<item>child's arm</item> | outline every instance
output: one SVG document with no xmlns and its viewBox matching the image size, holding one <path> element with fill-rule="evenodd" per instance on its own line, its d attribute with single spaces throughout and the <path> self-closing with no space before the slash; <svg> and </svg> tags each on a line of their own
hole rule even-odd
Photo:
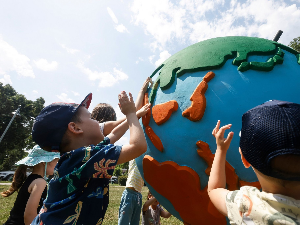
<svg viewBox="0 0 300 225">
<path fill-rule="evenodd" d="M 33 220 L 37 215 L 37 209 L 39 205 L 40 200 L 43 192 L 46 186 L 47 185 L 45 180 L 41 178 L 34 180 L 30 185 L 28 189 L 28 191 L 30 194 L 30 196 L 27 202 L 26 207 L 24 213 L 24 221 L 25 225 L 30 225 Z"/>
<path fill-rule="evenodd" d="M 144 203 L 143 207 L 142 211 L 143 209 L 143 212 L 147 211 L 150 205 L 156 201 L 156 199 L 157 198 L 153 197 L 151 198 Z"/>
<path fill-rule="evenodd" d="M 169 218 L 171 215 L 172 214 L 164 210 L 161 210 L 161 212 L 160 216 L 164 218 Z"/>
<path fill-rule="evenodd" d="M 125 91 L 123 91 L 119 96 L 119 105 L 122 112 L 122 113 L 126 115 L 128 126 L 129 124 L 130 136 L 129 144 L 122 146 L 122 148 L 117 164 L 121 164 L 129 161 L 139 156 L 145 152 L 146 152 L 147 148 L 147 144 L 144 135 L 143 131 L 136 115 L 136 110 L 133 99 L 131 93 L 129 93 L 130 98 L 129 99 Z"/>
<path fill-rule="evenodd" d="M 119 126 L 115 127 L 107 137 L 109 137 L 111 145 L 112 144 L 113 144 L 121 138 L 125 133 L 128 129 L 128 125 L 127 120 L 124 120 Z M 138 117 L 142 117 L 143 116 L 147 113 L 150 108 L 150 104 L 145 104 L 141 109 L 136 112 L 136 116 Z"/>
<path fill-rule="evenodd" d="M 226 200 L 226 196 L 229 191 L 225 189 L 226 185 L 226 174 L 225 172 L 226 154 L 230 144 L 233 137 L 233 132 L 229 133 L 226 139 L 224 137 L 225 130 L 230 129 L 231 124 L 225 125 L 219 129 L 220 125 L 220 121 L 219 120 L 212 133 L 215 138 L 216 138 L 217 148 L 211 170 L 208 183 L 208 194 L 211 201 L 214 205 L 223 215 L 227 216 L 227 210 L 225 202 Z"/>
<path fill-rule="evenodd" d="M 150 78 L 148 77 L 143 84 L 143 85 L 139 92 L 136 100 L 135 105 L 137 111 L 136 115 L 137 113 L 138 118 L 139 118 L 145 115 L 138 111 L 142 108 L 142 106 L 144 95 L 147 90 L 150 80 Z M 111 133 L 113 129 L 126 120 L 126 116 L 125 118 L 120 119 L 116 121 L 109 121 L 105 122 L 103 133 L 104 136 L 106 136 Z M 127 128 L 126 131 L 128 128 L 127 126 Z"/>
</svg>

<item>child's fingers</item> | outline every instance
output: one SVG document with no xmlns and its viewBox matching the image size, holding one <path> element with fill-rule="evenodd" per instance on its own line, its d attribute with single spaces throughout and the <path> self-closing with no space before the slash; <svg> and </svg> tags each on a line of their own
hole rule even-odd
<svg viewBox="0 0 300 225">
<path fill-rule="evenodd" d="M 228 125 L 222 126 L 219 130 L 216 135 L 219 139 L 219 137 L 224 137 L 225 130 L 230 129 L 230 127 L 233 125 L 229 124 Z"/>
<path fill-rule="evenodd" d="M 234 132 L 229 132 L 225 141 L 223 142 L 227 144 L 227 143 L 230 144 L 233 138 L 234 134 Z"/>
<path fill-rule="evenodd" d="M 218 121 L 215 128 L 213 129 L 212 134 L 214 137 L 216 135 L 219 130 L 220 124 L 220 120 L 218 120 Z"/>
<path fill-rule="evenodd" d="M 129 98 L 130 102 L 134 102 L 132 94 L 129 92 Z"/>
</svg>

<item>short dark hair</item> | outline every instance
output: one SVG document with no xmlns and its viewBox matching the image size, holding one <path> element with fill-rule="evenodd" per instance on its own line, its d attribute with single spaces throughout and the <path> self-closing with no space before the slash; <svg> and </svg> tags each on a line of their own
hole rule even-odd
<svg viewBox="0 0 300 225">
<path fill-rule="evenodd" d="M 115 111 L 112 106 L 106 103 L 100 103 L 96 105 L 91 114 L 92 119 L 96 120 L 100 123 L 108 121 L 116 121 L 116 115 Z"/>
</svg>

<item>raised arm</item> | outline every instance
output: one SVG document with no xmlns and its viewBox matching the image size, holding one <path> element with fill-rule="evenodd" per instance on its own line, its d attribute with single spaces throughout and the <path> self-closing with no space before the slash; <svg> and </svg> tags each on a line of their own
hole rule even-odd
<svg viewBox="0 0 300 225">
<path fill-rule="evenodd" d="M 142 106 L 144 95 L 147 90 L 149 83 L 151 79 L 148 77 L 143 84 L 138 94 L 135 104 L 136 109 L 137 113 L 136 113 L 139 118 L 143 116 L 144 116 L 143 111 L 145 110 L 139 111 L 142 107 Z M 116 121 L 109 121 L 105 122 L 103 133 L 105 137 L 106 136 L 112 132 L 114 128 L 115 128 L 126 120 L 126 117 L 123 118 Z M 128 124 L 125 131 L 123 134 L 125 133 L 128 128 Z M 121 134 L 120 138 L 122 136 Z"/>
<path fill-rule="evenodd" d="M 124 120 L 121 124 L 114 128 L 109 135 L 106 136 L 109 137 L 111 145 L 112 144 L 113 144 L 121 138 L 125 133 L 128 129 L 128 125 L 127 120 Z M 152 104 L 145 104 L 141 109 L 136 112 L 136 116 L 140 118 L 141 117 L 145 115 L 148 111 L 149 109 L 150 111 L 150 105 Z"/>
<path fill-rule="evenodd" d="M 224 137 L 225 130 L 230 129 L 231 124 L 226 125 L 220 128 L 220 121 L 218 121 L 217 124 L 212 133 L 215 138 L 216 138 L 217 148 L 211 170 L 208 183 L 208 194 L 211 200 L 214 205 L 223 215 L 227 216 L 227 210 L 225 202 L 227 193 L 230 192 L 226 188 L 226 174 L 225 172 L 226 154 L 230 144 L 233 137 L 233 132 L 229 133 L 226 139 Z"/>
<path fill-rule="evenodd" d="M 143 103 L 144 95 L 146 92 L 148 88 L 149 84 L 149 83 L 151 80 L 150 76 L 149 78 L 148 76 L 147 78 L 143 84 L 138 94 L 135 104 L 136 110 L 138 110 L 142 107 Z"/>
<path fill-rule="evenodd" d="M 142 211 L 143 209 L 143 212 L 147 211 L 147 210 L 151 204 L 155 202 L 157 200 L 155 199 L 157 198 L 153 197 L 151 198 L 144 203 L 143 207 Z"/>
<path fill-rule="evenodd" d="M 145 152 L 146 152 L 147 148 L 147 146 L 143 131 L 136 115 L 136 110 L 133 99 L 131 93 L 129 93 L 129 99 L 125 91 L 123 91 L 119 96 L 119 105 L 122 112 L 122 113 L 126 115 L 128 126 L 129 124 L 130 136 L 129 144 L 123 146 L 118 160 L 117 164 L 121 164 L 129 161 L 139 156 Z"/>
<path fill-rule="evenodd" d="M 164 218 L 169 218 L 171 215 L 172 214 L 162 209 L 161 212 L 160 216 Z"/>
</svg>

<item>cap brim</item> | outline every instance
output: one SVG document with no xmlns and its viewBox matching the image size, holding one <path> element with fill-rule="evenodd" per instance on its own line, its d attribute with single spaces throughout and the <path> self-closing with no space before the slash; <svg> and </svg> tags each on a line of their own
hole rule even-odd
<svg viewBox="0 0 300 225">
<path fill-rule="evenodd" d="M 89 93 L 81 103 L 78 108 L 81 106 L 83 106 L 88 109 L 90 105 L 92 98 L 92 93 Z"/>
</svg>

